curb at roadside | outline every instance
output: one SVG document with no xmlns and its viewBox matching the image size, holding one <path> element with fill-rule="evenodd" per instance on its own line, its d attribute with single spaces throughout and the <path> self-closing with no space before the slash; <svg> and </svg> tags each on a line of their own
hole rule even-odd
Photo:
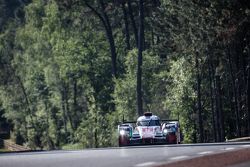
<svg viewBox="0 0 250 167">
<path fill-rule="evenodd" d="M 191 159 L 175 162 L 158 166 L 157 167 L 201 167 L 249 167 L 250 162 L 250 148 L 246 148 L 248 149 L 243 149 L 235 151 L 226 152 L 224 153 L 220 153 L 211 155 L 201 156 L 203 157 L 198 157 Z M 240 165 L 242 165 L 244 166 L 238 166 Z M 248 166 L 245 166 L 243 165 L 247 165 Z"/>
</svg>

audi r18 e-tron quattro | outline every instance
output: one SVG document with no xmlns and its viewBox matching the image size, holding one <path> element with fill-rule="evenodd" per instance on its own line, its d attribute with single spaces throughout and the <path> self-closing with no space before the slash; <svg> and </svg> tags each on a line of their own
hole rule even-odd
<svg viewBox="0 0 250 167">
<path fill-rule="evenodd" d="M 119 125 L 118 124 L 119 140 L 119 146 L 139 145 L 144 144 L 165 144 L 180 143 L 180 131 L 179 124 L 178 120 L 159 120 L 161 119 L 157 116 L 152 114 L 153 113 L 146 112 L 148 113 L 144 113 L 144 115 L 139 117 L 136 122 L 130 121 L 123 121 L 123 123 Z"/>
</svg>

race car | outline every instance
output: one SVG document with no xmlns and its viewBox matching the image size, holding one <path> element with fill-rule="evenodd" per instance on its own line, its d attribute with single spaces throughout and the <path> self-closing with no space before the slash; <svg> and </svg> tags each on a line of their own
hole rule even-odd
<svg viewBox="0 0 250 167">
<path fill-rule="evenodd" d="M 180 130 L 179 123 L 178 121 L 170 121 L 162 124 L 163 133 L 165 134 L 167 143 L 170 144 L 180 144 L 181 142 L 181 134 Z"/>
<path fill-rule="evenodd" d="M 177 124 L 179 120 L 161 120 L 158 116 L 154 115 L 150 112 L 147 112 L 143 114 L 145 115 L 139 117 L 136 122 L 130 121 L 125 121 L 120 125 L 118 125 L 119 139 L 119 146 L 139 145 L 144 144 L 163 144 L 174 143 L 178 143 L 178 138 L 177 133 L 173 133 L 169 128 L 168 124 L 172 124 L 175 122 L 177 126 L 171 128 L 176 128 L 174 132 L 178 132 L 179 124 Z M 171 135 L 175 134 L 175 136 Z"/>
</svg>

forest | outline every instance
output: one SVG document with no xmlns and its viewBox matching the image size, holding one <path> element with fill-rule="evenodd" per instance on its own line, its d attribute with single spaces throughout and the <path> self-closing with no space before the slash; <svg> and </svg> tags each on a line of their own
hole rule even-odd
<svg viewBox="0 0 250 167">
<path fill-rule="evenodd" d="M 179 118 L 185 143 L 222 142 L 229 139 L 250 135 L 250 0 L 244 0 L 0 0 L 0 131 L 4 129 L 11 129 L 10 138 L 18 144 L 28 146 L 32 149 L 44 149 L 48 150 L 65 148 L 75 146 L 86 148 L 117 146 L 117 126 L 124 116 L 127 120 L 134 120 L 145 112 L 151 112 L 163 119 Z"/>
</svg>

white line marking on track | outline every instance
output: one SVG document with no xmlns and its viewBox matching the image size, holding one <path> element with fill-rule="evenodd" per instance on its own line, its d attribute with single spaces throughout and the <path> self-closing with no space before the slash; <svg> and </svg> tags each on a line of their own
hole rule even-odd
<svg viewBox="0 0 250 167">
<path fill-rule="evenodd" d="M 243 145 L 240 147 L 246 148 L 250 147 L 250 145 Z"/>
<path fill-rule="evenodd" d="M 143 163 L 135 165 L 135 167 L 141 167 L 152 166 L 158 164 L 155 162 L 147 162 Z"/>
<path fill-rule="evenodd" d="M 228 151 L 236 149 L 232 147 L 228 147 L 230 148 L 221 149 L 222 151 L 224 150 Z"/>
<path fill-rule="evenodd" d="M 188 158 L 190 156 L 176 156 L 178 157 L 173 157 L 169 159 L 171 160 L 178 160 Z"/>
<path fill-rule="evenodd" d="M 200 155 L 204 155 L 213 153 L 213 151 L 207 151 L 198 153 Z"/>
</svg>

